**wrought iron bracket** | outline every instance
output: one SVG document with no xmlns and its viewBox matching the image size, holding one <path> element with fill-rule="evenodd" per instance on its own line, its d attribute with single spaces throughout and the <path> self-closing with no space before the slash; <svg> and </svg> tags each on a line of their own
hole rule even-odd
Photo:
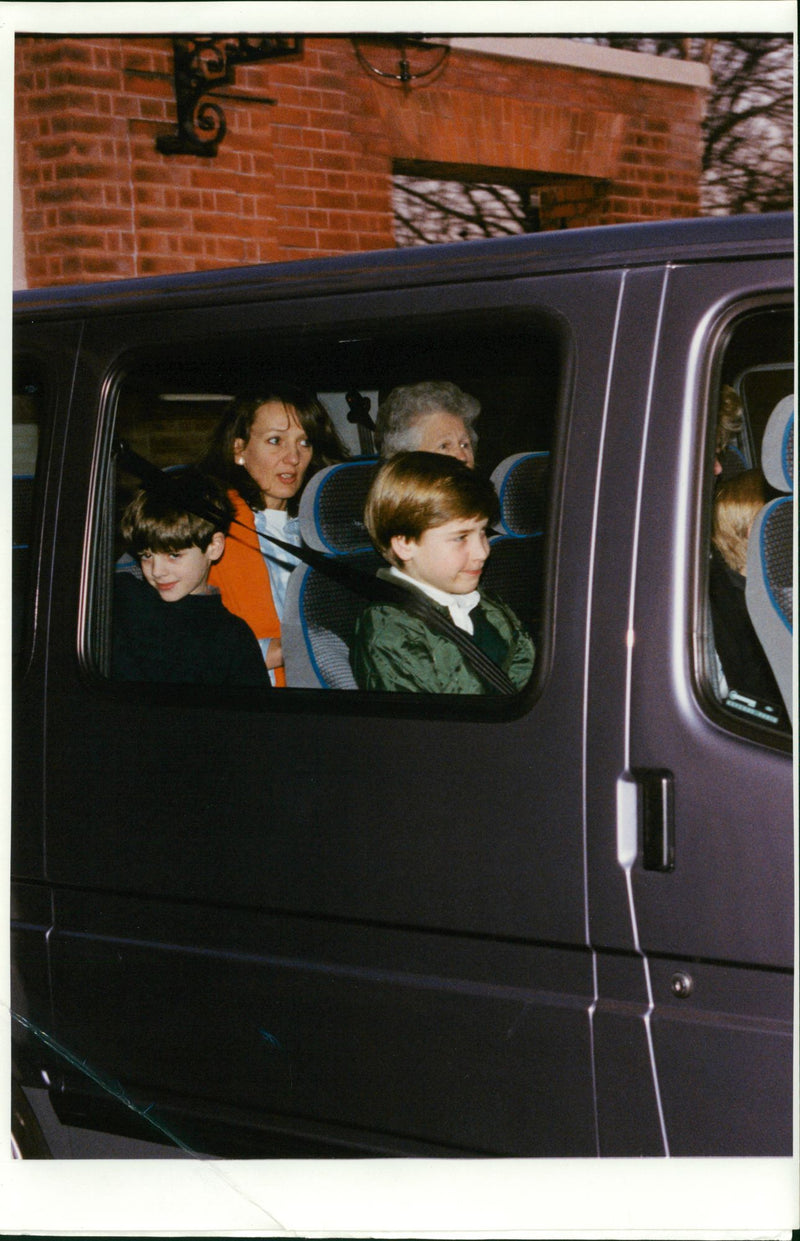
<svg viewBox="0 0 800 1241">
<path fill-rule="evenodd" d="M 398 83 L 407 91 L 418 82 L 431 83 L 443 68 L 450 52 L 449 39 L 433 39 L 420 35 L 401 35 L 387 35 L 353 36 L 352 41 L 355 53 L 360 65 L 371 75 L 390 83 Z M 361 45 L 365 41 L 384 49 L 392 49 L 397 57 L 396 71 L 379 67 L 370 62 Z M 418 55 L 431 52 L 434 60 L 413 71 L 408 55 L 409 49 Z"/>
<path fill-rule="evenodd" d="M 247 36 L 197 35 L 173 38 L 174 81 L 177 110 L 177 133 L 158 135 L 155 147 L 164 155 L 185 154 L 208 157 L 215 156 L 227 130 L 224 112 L 219 102 L 211 96 L 222 88 L 232 85 L 235 79 L 235 65 L 296 56 L 302 52 L 302 36 L 262 35 Z M 273 104 L 277 101 L 262 97 L 241 95 L 236 98 Z"/>
</svg>

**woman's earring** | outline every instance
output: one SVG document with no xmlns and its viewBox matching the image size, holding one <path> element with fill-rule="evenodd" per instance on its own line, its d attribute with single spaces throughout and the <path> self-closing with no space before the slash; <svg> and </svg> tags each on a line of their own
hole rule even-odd
<svg viewBox="0 0 800 1241">
<path fill-rule="evenodd" d="M 239 466 L 244 466 L 245 462 L 243 457 L 239 457 L 237 460 L 237 464 L 241 465 Z"/>
</svg>

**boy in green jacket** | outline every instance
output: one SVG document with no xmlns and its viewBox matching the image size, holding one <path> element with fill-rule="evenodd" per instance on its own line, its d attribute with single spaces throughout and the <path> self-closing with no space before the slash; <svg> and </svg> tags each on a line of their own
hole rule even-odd
<svg viewBox="0 0 800 1241">
<path fill-rule="evenodd" d="M 453 457 L 437 453 L 405 452 L 391 458 L 378 471 L 367 498 L 364 520 L 373 542 L 391 567 L 379 571 L 379 575 L 422 595 L 462 630 L 505 673 L 516 689 L 522 689 L 531 677 L 535 655 L 533 642 L 512 610 L 504 602 L 478 590 L 481 574 L 490 550 L 486 530 L 497 511 L 498 499 L 491 483 Z M 484 694 L 492 690 L 452 638 L 393 601 L 367 605 L 357 623 L 350 656 L 353 672 L 360 689 L 412 691 L 441 694 Z"/>
</svg>

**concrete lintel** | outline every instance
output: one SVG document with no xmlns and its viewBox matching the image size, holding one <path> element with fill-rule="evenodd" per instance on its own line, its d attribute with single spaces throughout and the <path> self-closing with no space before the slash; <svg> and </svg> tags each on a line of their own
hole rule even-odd
<svg viewBox="0 0 800 1241">
<path fill-rule="evenodd" d="M 473 37 L 452 37 L 448 41 L 452 49 L 579 68 L 597 73 L 667 82 L 694 88 L 709 89 L 711 78 L 709 66 L 699 62 L 616 49 L 559 38 L 516 36 L 477 36 Z"/>
</svg>

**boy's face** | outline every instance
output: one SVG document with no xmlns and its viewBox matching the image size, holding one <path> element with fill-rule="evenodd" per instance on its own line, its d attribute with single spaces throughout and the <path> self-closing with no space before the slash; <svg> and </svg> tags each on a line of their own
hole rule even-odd
<svg viewBox="0 0 800 1241">
<path fill-rule="evenodd" d="M 212 563 L 220 558 L 224 547 L 224 535 L 217 531 L 205 551 L 194 545 L 174 552 L 151 552 L 147 550 L 141 553 L 139 558 L 145 580 L 156 590 L 165 602 L 175 602 L 189 595 L 199 595 L 207 593 L 207 580 Z"/>
<path fill-rule="evenodd" d="M 402 570 L 414 579 L 449 593 L 466 594 L 476 589 L 489 551 L 488 539 L 486 534 L 487 518 L 468 518 L 454 520 L 424 531 L 419 540 L 408 539 L 404 536 L 394 536 L 391 541 L 392 550 Z"/>
</svg>

